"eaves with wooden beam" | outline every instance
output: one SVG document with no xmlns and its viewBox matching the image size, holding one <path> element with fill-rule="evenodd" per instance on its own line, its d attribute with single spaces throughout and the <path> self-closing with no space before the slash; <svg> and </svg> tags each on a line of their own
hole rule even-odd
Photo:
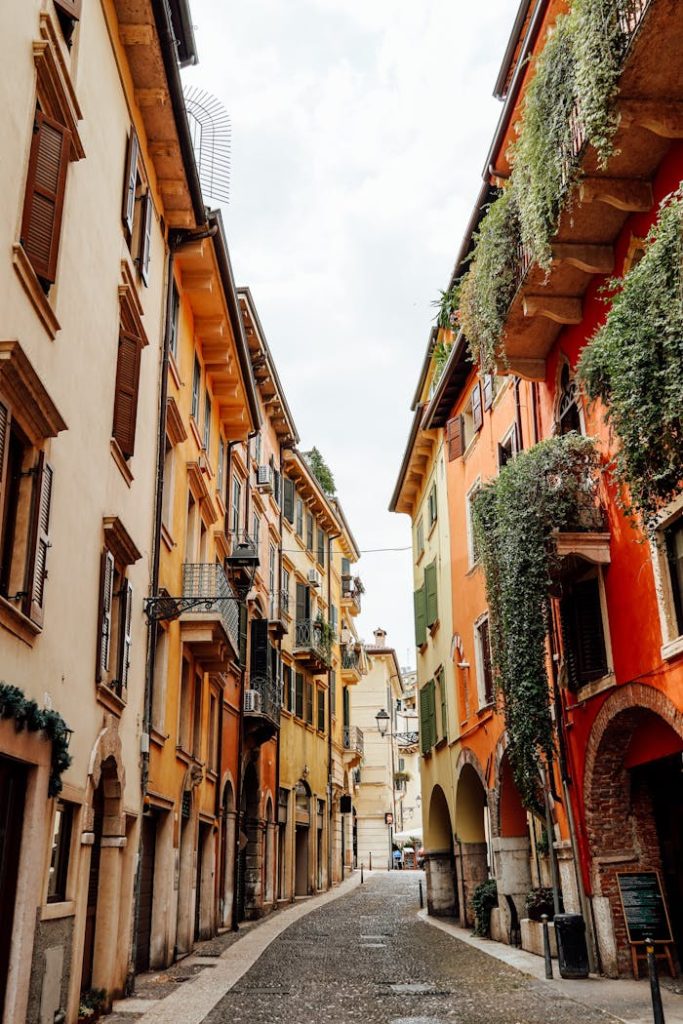
<svg viewBox="0 0 683 1024">
<path fill-rule="evenodd" d="M 182 246 L 176 253 L 176 266 L 180 273 L 183 292 L 189 301 L 192 312 L 194 333 L 197 338 L 214 403 L 218 408 L 224 435 L 227 440 L 245 440 L 248 434 L 260 425 L 256 390 L 246 340 L 244 336 L 229 260 L 222 221 L 219 212 L 209 214 L 209 223 L 215 230 L 213 235 Z"/>
<path fill-rule="evenodd" d="M 300 438 L 284 393 L 270 349 L 249 287 L 242 287 L 237 290 L 241 315 L 252 367 L 258 390 L 266 410 L 266 415 L 272 423 L 279 442 L 283 448 L 291 447 L 299 443 Z"/>
<path fill-rule="evenodd" d="M 341 524 L 337 517 L 335 509 L 331 501 L 324 493 L 301 452 L 294 448 L 283 450 L 282 473 L 295 482 L 296 490 L 308 509 L 327 533 L 334 534 L 339 533 Z"/>
<path fill-rule="evenodd" d="M 205 211 L 186 113 L 178 63 L 178 53 L 184 49 L 177 38 L 170 9 L 163 0 L 112 0 L 104 5 L 115 52 L 125 54 L 124 78 L 132 79 L 133 93 L 132 100 L 140 113 L 159 192 L 163 200 L 165 221 L 169 228 L 191 228 L 206 223 Z"/>
<path fill-rule="evenodd" d="M 435 430 L 425 431 L 422 426 L 426 405 L 420 404 L 416 408 L 410 433 L 402 461 L 399 475 L 389 507 L 389 511 L 409 514 L 412 518 L 428 472 L 439 442 L 439 431 Z"/>
</svg>

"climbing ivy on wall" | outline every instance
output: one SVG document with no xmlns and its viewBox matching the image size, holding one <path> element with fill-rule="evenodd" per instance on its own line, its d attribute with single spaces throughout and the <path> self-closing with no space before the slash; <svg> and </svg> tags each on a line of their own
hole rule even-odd
<svg viewBox="0 0 683 1024">
<path fill-rule="evenodd" d="M 35 700 L 27 699 L 19 688 L 0 682 L 0 719 L 13 719 L 17 731 L 21 731 L 25 728 L 31 732 L 44 731 L 47 737 L 52 743 L 51 770 L 48 787 L 48 795 L 52 797 L 57 796 L 62 790 L 61 776 L 71 763 L 72 759 L 68 753 L 69 731 L 63 718 L 55 711 L 48 709 L 40 709 Z"/>
<path fill-rule="evenodd" d="M 615 477 L 621 487 L 624 506 L 640 515 L 646 527 L 652 528 L 662 507 L 680 492 L 683 475 L 683 186 L 663 201 L 657 220 L 646 238 L 644 256 L 623 279 L 610 281 L 610 307 L 606 321 L 583 351 L 577 371 L 591 399 L 600 399 L 606 404 L 606 418 L 613 425 L 619 441 L 614 464 Z"/>
<path fill-rule="evenodd" d="M 516 786 L 525 808 L 539 810 L 539 768 L 553 757 L 553 739 L 549 687 L 546 669 L 546 641 L 549 618 L 549 593 L 558 565 L 554 532 L 571 529 L 600 529 L 603 517 L 596 503 L 597 454 L 592 440 L 573 433 L 545 440 L 518 455 L 505 466 L 495 480 L 483 487 L 473 502 L 473 520 L 477 549 L 484 568 L 489 612 L 491 651 L 497 685 L 502 693 L 510 760 Z"/>
</svg>

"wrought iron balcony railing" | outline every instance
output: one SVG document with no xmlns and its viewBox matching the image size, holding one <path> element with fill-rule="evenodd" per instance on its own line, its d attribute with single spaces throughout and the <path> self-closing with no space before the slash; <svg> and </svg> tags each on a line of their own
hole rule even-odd
<svg viewBox="0 0 683 1024">
<path fill-rule="evenodd" d="M 300 654 L 309 655 L 313 661 L 325 667 L 329 668 L 332 662 L 331 648 L 334 638 L 334 634 L 329 624 L 323 620 L 319 619 L 314 620 L 306 619 L 295 622 L 295 632 L 294 655 Z"/>
<path fill-rule="evenodd" d="M 290 615 L 290 596 L 288 591 L 281 590 L 271 593 L 269 600 L 269 617 L 270 621 L 280 621 L 286 616 Z"/>
<path fill-rule="evenodd" d="M 244 710 L 247 717 L 260 717 L 268 719 L 279 727 L 281 707 L 281 686 L 268 674 L 250 675 L 249 682 L 249 689 L 245 695 L 245 703 Z M 247 697 L 250 691 L 254 696 Z"/>
<path fill-rule="evenodd" d="M 361 596 L 364 592 L 364 586 L 359 576 L 355 576 L 345 573 L 342 577 L 342 599 L 346 601 L 351 601 L 358 611 L 360 611 L 361 601 Z"/>
<path fill-rule="evenodd" d="M 395 736 L 398 746 L 402 748 L 417 745 L 419 740 L 419 735 L 418 731 L 404 731 L 395 733 Z"/>
<path fill-rule="evenodd" d="M 234 648 L 239 650 L 239 617 L 238 602 L 221 565 L 216 563 L 183 563 L 183 606 L 180 610 L 185 614 L 201 614 L 214 613 L 218 615 Z"/>
<path fill-rule="evenodd" d="M 343 736 L 343 745 L 344 749 L 358 753 L 363 757 L 364 751 L 364 738 L 362 730 L 356 726 L 344 727 Z"/>
<path fill-rule="evenodd" d="M 342 649 L 342 670 L 355 670 L 360 672 L 361 668 L 361 652 L 352 647 L 346 647 Z"/>
</svg>

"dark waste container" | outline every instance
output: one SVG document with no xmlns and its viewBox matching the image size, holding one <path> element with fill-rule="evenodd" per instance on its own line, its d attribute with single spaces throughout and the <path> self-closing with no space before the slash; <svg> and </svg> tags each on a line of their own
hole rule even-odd
<svg viewBox="0 0 683 1024">
<path fill-rule="evenodd" d="M 568 979 L 587 978 L 589 974 L 588 954 L 585 933 L 585 923 L 581 914 L 556 914 L 553 919 L 558 951 L 558 961 L 561 978 Z"/>
</svg>

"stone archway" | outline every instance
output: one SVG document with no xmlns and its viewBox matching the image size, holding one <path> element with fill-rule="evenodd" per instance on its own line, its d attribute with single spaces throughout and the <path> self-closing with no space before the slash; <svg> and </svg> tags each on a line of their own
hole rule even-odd
<svg viewBox="0 0 683 1024">
<path fill-rule="evenodd" d="M 475 923 L 470 903 L 473 892 L 477 885 L 489 877 L 486 817 L 487 795 L 481 769 L 472 754 L 464 760 L 457 776 L 455 806 L 456 866 L 461 921 L 466 927 Z"/>
<path fill-rule="evenodd" d="M 427 886 L 427 901 L 429 915 L 455 917 L 458 913 L 458 901 L 454 865 L 453 831 L 450 813 L 444 791 L 439 785 L 434 785 L 430 795 L 425 834 L 425 866 Z"/>
<path fill-rule="evenodd" d="M 668 904 L 680 961 L 683 957 L 683 787 L 680 766 L 683 747 L 683 715 L 662 692 L 640 684 L 631 684 L 613 694 L 604 704 L 594 722 L 587 749 L 584 773 L 585 820 L 591 858 L 592 901 L 603 971 L 609 975 L 631 974 L 631 958 L 617 881 L 618 871 L 659 871 Z"/>
<path fill-rule="evenodd" d="M 223 794 L 221 805 L 220 847 L 221 851 L 219 889 L 219 919 L 222 927 L 229 927 L 232 919 L 232 911 L 234 888 L 234 871 L 236 816 L 234 789 L 231 778 L 227 776 L 224 782 Z"/>
<path fill-rule="evenodd" d="M 276 824 L 274 818 L 272 797 L 268 794 L 265 807 L 265 845 L 264 868 L 264 904 L 271 905 L 274 899 L 275 865 L 275 832 Z"/>
<path fill-rule="evenodd" d="M 190 953 L 193 945 L 193 930 L 195 902 L 198 898 L 194 870 L 197 841 L 197 817 L 194 796 L 194 790 L 188 772 L 181 792 L 178 846 L 178 888 L 177 897 L 176 956 Z"/>
<path fill-rule="evenodd" d="M 310 787 L 305 780 L 300 779 L 294 790 L 295 806 L 295 896 L 301 896 L 310 895 L 312 888 L 310 874 L 310 865 L 311 821 L 312 817 L 311 806 L 312 795 Z"/>
<path fill-rule="evenodd" d="M 263 884 L 263 829 L 260 814 L 260 796 L 257 764 L 251 759 L 245 769 L 242 786 L 242 803 L 240 817 L 240 855 L 238 869 L 238 921 L 258 916 L 262 908 Z"/>
</svg>

